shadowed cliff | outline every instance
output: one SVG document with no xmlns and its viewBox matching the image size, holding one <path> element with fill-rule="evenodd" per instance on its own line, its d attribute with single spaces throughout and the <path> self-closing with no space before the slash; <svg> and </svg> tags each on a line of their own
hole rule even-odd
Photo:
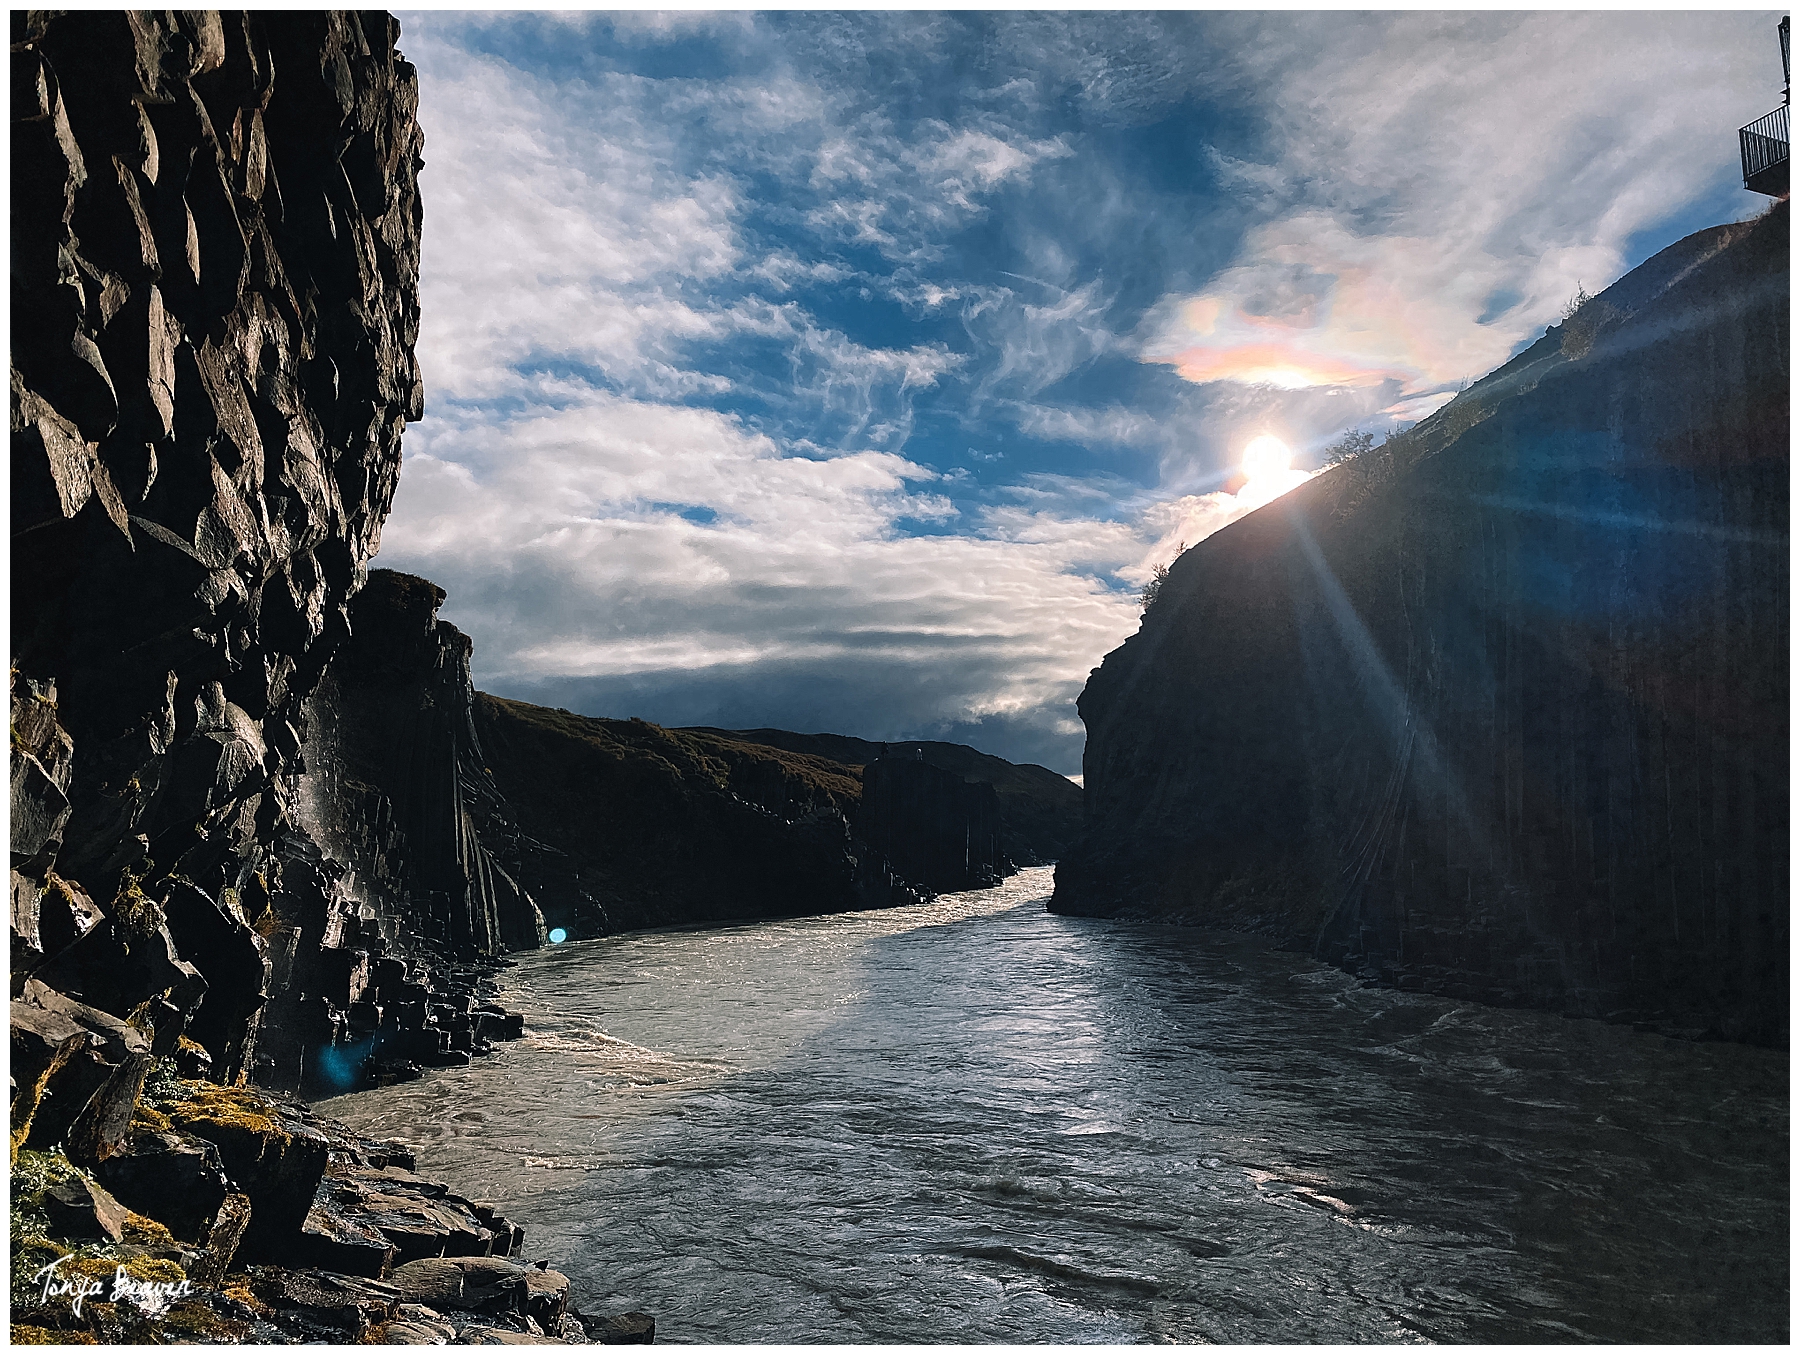
<svg viewBox="0 0 1800 1355">
<path fill-rule="evenodd" d="M 1458 996 L 1650 1023 L 1674 1031 L 1779 1043 L 1787 1029 L 1788 214 L 1785 202 L 1758 221 L 1701 232 L 1662 252 L 1426 422 L 1207 539 L 1177 561 L 1140 631 L 1094 672 L 1079 704 L 1087 729 L 1085 835 L 1058 869 L 1056 911 L 1170 920 L 1264 932 L 1376 980 Z"/>
<path fill-rule="evenodd" d="M 266 1003 L 287 983 L 307 990 L 313 1005 L 353 995 L 292 964 L 301 934 L 316 953 L 323 919 L 344 913 L 294 815 L 302 707 L 347 631 L 345 608 L 375 550 L 398 478 L 403 423 L 421 416 L 423 393 L 416 361 L 420 148 L 416 74 L 395 48 L 399 25 L 384 13 L 13 12 L 11 448 L 13 599 L 12 983 L 15 996 L 30 977 L 151 1033 L 151 1054 L 168 1054 L 185 1035 L 204 1046 L 225 1081 L 260 1068 L 257 1036 Z"/>
<path fill-rule="evenodd" d="M 924 762 L 970 782 L 986 782 L 994 787 L 999 803 L 1001 853 L 1022 867 L 1056 861 L 1075 841 L 1082 823 L 1082 789 L 1065 777 L 1036 764 L 1014 764 L 964 745 L 935 741 L 915 741 L 887 744 L 837 734 L 801 734 L 777 729 L 729 730 L 701 727 L 696 732 L 808 754 L 857 768 L 886 756 L 909 758 L 918 753 Z"/>
<path fill-rule="evenodd" d="M 639 720 L 600 720 L 478 693 L 474 716 L 489 769 L 522 833 L 514 855 L 518 876 L 539 902 L 547 924 L 579 937 L 635 928 L 741 918 L 853 910 L 920 901 L 921 894 L 893 873 L 881 855 L 853 836 L 845 812 L 854 809 L 862 789 L 851 769 L 821 759 L 690 731 L 670 730 Z"/>
</svg>

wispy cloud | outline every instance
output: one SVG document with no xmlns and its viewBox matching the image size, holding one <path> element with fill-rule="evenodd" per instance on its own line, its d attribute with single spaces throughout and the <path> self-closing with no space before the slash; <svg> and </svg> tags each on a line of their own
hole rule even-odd
<svg viewBox="0 0 1800 1355">
<path fill-rule="evenodd" d="M 1773 50 L 1764 16 L 1710 12 L 1682 14 L 1410 14 L 1234 18 L 1238 33 L 1278 39 L 1245 43 L 1243 60 L 1270 126 L 1265 164 L 1207 149 L 1223 187 L 1252 199 L 1270 217 L 1246 236 L 1235 262 L 1195 295 L 1169 298 L 1146 325 L 1142 355 L 1196 382 L 1233 381 L 1282 387 L 1399 385 L 1412 398 L 1488 371 L 1548 323 L 1583 281 L 1596 290 L 1623 272 L 1631 238 L 1729 181 L 1733 158 L 1730 132 L 1757 107 L 1750 56 L 1758 45 Z"/>
<path fill-rule="evenodd" d="M 1137 624 L 1136 591 L 1169 556 L 1252 509 L 1229 475 L 1246 441 L 1271 431 L 1304 452 L 1345 428 L 1417 417 L 1550 321 L 1576 284 L 1610 282 L 1652 226 L 1726 197 L 1732 129 L 1769 103 L 1746 48 L 1770 42 L 1762 17 L 1739 15 L 834 14 L 404 15 L 403 49 L 421 70 L 426 224 L 422 282 L 427 419 L 414 430 L 381 562 L 429 574 L 450 591 L 446 614 L 474 636 L 479 680 L 520 695 L 668 721 L 794 725 L 886 737 L 957 735 L 1073 770 L 1082 741 L 1072 702 L 1090 668 Z"/>
</svg>

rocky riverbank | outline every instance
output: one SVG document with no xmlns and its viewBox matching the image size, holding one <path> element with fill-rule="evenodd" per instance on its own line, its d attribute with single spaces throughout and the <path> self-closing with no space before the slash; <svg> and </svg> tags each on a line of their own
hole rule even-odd
<svg viewBox="0 0 1800 1355">
<path fill-rule="evenodd" d="M 413 1173 L 414 1155 L 400 1142 L 369 1140 L 290 1098 L 178 1076 L 176 1058 L 153 1064 L 125 1122 L 114 1150 L 87 1169 L 74 1164 L 64 1146 L 16 1149 L 12 1169 L 10 1333 L 14 1344 L 310 1343 L 481 1344 L 650 1342 L 655 1321 L 643 1313 L 599 1317 L 579 1311 L 564 1275 L 524 1256 L 524 1232 L 495 1206 Z M 34 992 L 51 1004 L 37 1009 L 36 1028 L 70 1060 L 80 1060 L 83 1041 L 129 1038 L 97 1014 Z"/>
</svg>

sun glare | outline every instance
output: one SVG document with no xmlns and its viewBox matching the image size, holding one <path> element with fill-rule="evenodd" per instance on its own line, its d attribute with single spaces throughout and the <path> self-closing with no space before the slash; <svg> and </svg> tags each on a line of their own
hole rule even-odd
<svg viewBox="0 0 1800 1355">
<path fill-rule="evenodd" d="M 1236 495 L 1239 503 L 1251 508 L 1259 507 L 1276 499 L 1310 478 L 1309 472 L 1292 469 L 1292 451 L 1286 443 L 1274 435 L 1265 433 L 1253 438 L 1244 449 L 1241 460 L 1245 482 Z"/>
<path fill-rule="evenodd" d="M 1251 482 L 1285 476 L 1291 467 L 1292 451 L 1282 440 L 1270 434 L 1262 434 L 1252 439 L 1242 454 L 1242 470 Z"/>
</svg>

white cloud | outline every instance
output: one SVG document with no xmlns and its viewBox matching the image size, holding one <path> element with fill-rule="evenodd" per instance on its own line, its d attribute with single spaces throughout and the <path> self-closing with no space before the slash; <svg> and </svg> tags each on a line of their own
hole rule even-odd
<svg viewBox="0 0 1800 1355">
<path fill-rule="evenodd" d="M 1595 291 L 1623 272 L 1629 238 L 1706 194 L 1728 186 L 1735 171 L 1734 129 L 1771 100 L 1746 54 L 1772 45 L 1763 15 L 1704 13 L 1596 13 L 1331 15 L 1236 20 L 1243 42 L 1247 88 L 1261 89 L 1277 158 L 1258 166 L 1209 150 L 1214 173 L 1276 214 L 1248 236 L 1235 264 L 1198 294 L 1160 306 L 1143 331 L 1143 357 L 1173 363 L 1191 379 L 1351 385 L 1397 377 L 1413 396 L 1482 375 L 1551 321 L 1582 281 Z"/>
<path fill-rule="evenodd" d="M 970 720 L 1067 698 L 1098 654 L 1122 639 L 1136 622 L 1130 602 L 1090 572 L 1134 560 L 1143 544 L 1128 528 L 1020 511 L 974 535 L 915 537 L 894 531 L 898 519 L 945 516 L 950 504 L 929 490 L 935 473 L 887 453 L 868 452 L 818 460 L 792 456 L 720 413 L 595 396 L 579 407 L 441 429 L 409 456 L 383 557 L 429 575 L 451 591 L 445 613 L 484 639 L 475 662 L 484 681 L 878 657 L 897 665 L 934 667 L 941 678 L 933 719 Z M 717 515 L 701 526 L 677 514 L 698 506 Z"/>
<path fill-rule="evenodd" d="M 1769 40 L 1763 20 L 1739 15 L 1011 15 L 990 19 L 977 52 L 958 15 L 407 17 L 404 50 L 420 66 L 426 146 L 422 341 L 429 417 L 414 429 L 381 563 L 425 572 L 451 591 L 445 614 L 474 635 L 480 679 L 518 691 L 553 682 L 598 710 L 761 723 L 811 721 L 869 735 L 1028 729 L 1043 748 L 1070 748 L 1072 699 L 1094 662 L 1136 626 L 1135 587 L 1173 554 L 1248 512 L 1249 500 L 1223 491 L 1221 466 L 1261 431 L 1315 451 L 1336 429 L 1418 417 L 1552 317 L 1579 280 L 1594 290 L 1618 272 L 1631 234 L 1730 178 L 1732 130 L 1773 102 L 1745 85 L 1742 46 Z M 1194 199 L 1144 188 L 1096 145 L 1192 103 L 1196 92 L 1263 116 L 1264 148 L 1192 146 L 1191 173 L 1225 185 L 1224 240 L 1255 218 L 1229 266 L 1140 313 L 1185 250 L 1208 262 L 1213 221 L 1144 207 Z M 578 59 L 523 67 L 482 51 L 638 52 L 722 35 L 728 73 L 648 79 Z M 1185 387 L 1147 407 L 1128 384 L 1083 383 L 1121 354 L 1275 382 Z M 970 469 L 926 467 L 968 444 Z M 1070 444 L 1105 458 L 1106 475 L 1067 455 Z M 1290 367 L 1326 384 L 1282 391 Z M 1058 443 L 1053 475 L 1028 440 Z M 1050 196 L 1060 213 L 1002 211 Z"/>
</svg>

